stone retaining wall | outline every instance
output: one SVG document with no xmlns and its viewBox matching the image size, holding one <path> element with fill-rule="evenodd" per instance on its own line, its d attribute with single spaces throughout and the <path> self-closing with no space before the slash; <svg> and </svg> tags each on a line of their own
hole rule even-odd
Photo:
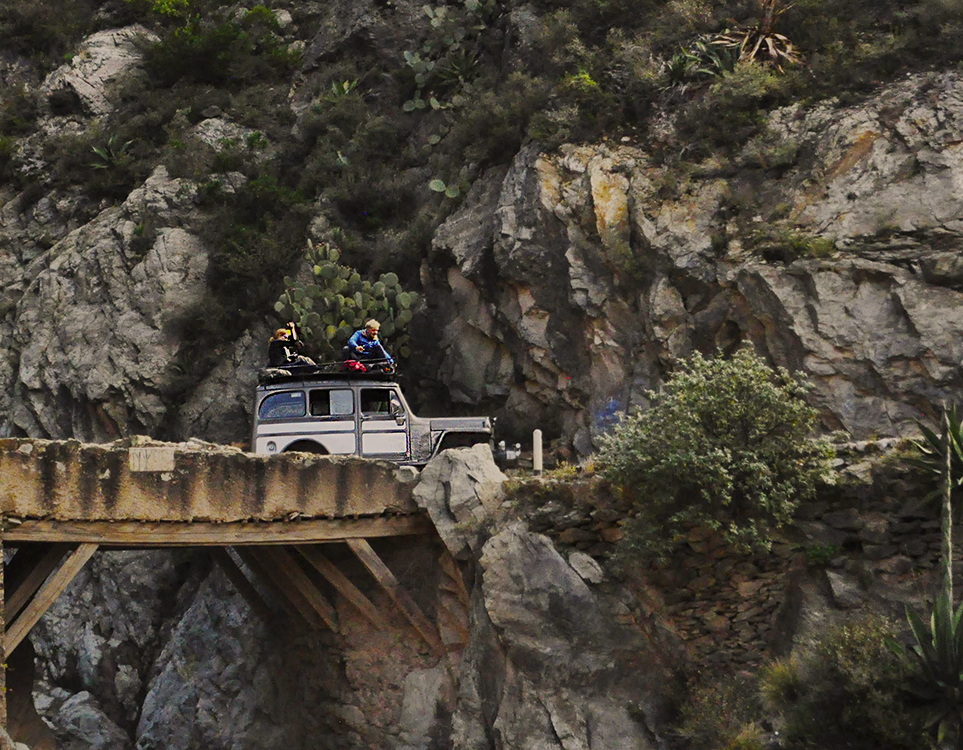
<svg viewBox="0 0 963 750">
<path fill-rule="evenodd" d="M 823 490 L 818 500 L 800 508 L 795 522 L 773 546 L 770 555 L 738 555 L 709 531 L 694 528 L 668 564 L 631 573 L 641 588 L 640 608 L 659 618 L 681 639 L 696 662 L 753 666 L 782 648 L 793 631 L 798 589 L 805 582 L 814 583 L 835 609 L 851 610 L 866 606 L 902 612 L 903 603 L 918 603 L 934 591 L 939 578 L 940 528 L 937 509 L 921 507 L 906 499 L 925 495 L 899 460 L 880 458 L 895 446 L 892 442 L 845 445 L 840 461 L 840 484 Z M 627 512 L 602 480 L 586 476 L 573 481 L 546 479 L 523 482 L 513 494 L 521 500 L 531 530 L 550 536 L 559 548 L 583 551 L 605 564 L 613 556 Z M 963 527 L 953 530 L 957 546 L 963 544 Z"/>
</svg>

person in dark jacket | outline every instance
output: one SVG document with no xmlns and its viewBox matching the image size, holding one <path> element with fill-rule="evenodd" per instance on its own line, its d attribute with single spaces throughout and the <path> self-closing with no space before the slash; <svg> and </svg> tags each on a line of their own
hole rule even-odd
<svg viewBox="0 0 963 750">
<path fill-rule="evenodd" d="M 388 353 L 379 339 L 380 323 L 372 318 L 365 323 L 365 328 L 354 333 L 350 338 L 347 345 L 343 350 L 343 359 L 372 360 L 384 360 L 389 364 L 393 364 L 394 360 Z"/>
<path fill-rule="evenodd" d="M 275 368 L 293 364 L 315 364 L 313 360 L 299 353 L 300 342 L 296 340 L 293 333 L 295 329 L 292 323 L 286 328 L 277 329 L 269 344 L 268 358 L 270 367 Z"/>
</svg>

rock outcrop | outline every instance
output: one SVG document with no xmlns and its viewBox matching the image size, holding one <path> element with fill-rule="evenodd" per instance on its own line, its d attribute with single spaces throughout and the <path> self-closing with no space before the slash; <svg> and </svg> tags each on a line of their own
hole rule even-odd
<svg viewBox="0 0 963 750">
<path fill-rule="evenodd" d="M 548 540 L 517 525 L 504 529 L 486 543 L 480 559 L 480 590 L 476 590 L 472 613 L 472 635 L 459 669 L 459 698 L 453 718 L 452 747 L 483 750 L 492 746 L 587 750 L 617 747 L 658 748 L 657 729 L 664 719 L 665 703 L 671 684 L 668 654 L 658 655 L 640 631 L 618 621 L 609 602 L 575 572 Z"/>
<path fill-rule="evenodd" d="M 463 206 L 436 232 L 422 275 L 433 324 L 422 328 L 441 335 L 441 358 L 430 376 L 445 384 L 450 399 L 498 414 L 506 434 L 520 437 L 536 426 L 585 457 L 615 411 L 646 404 L 645 389 L 656 388 L 677 361 L 693 351 L 729 350 L 748 340 L 773 363 L 806 373 L 814 382 L 824 428 L 849 430 L 854 436 L 897 434 L 963 384 L 963 267 L 960 260 L 961 76 L 951 72 L 910 77 L 857 106 L 801 105 L 772 114 L 769 146 L 751 145 L 738 163 L 685 172 L 655 162 L 643 146 L 629 142 L 564 147 L 550 154 L 526 146 L 508 167 L 494 168 L 476 181 Z M 220 364 L 198 384 L 177 327 L 185 312 L 201 303 L 209 250 L 191 229 L 201 220 L 190 181 L 170 179 L 162 166 L 123 203 L 84 221 L 78 198 L 53 193 L 22 213 L 14 196 L 2 208 L 0 275 L 5 320 L 0 361 L 0 433 L 101 440 L 138 431 L 173 440 L 194 436 L 226 443 L 246 440 L 253 378 L 266 332 L 261 325 L 222 349 Z M 199 141 L 243 136 L 243 128 L 214 116 L 195 126 Z M 778 170 L 766 169 L 767 149 L 796 155 Z"/>
<path fill-rule="evenodd" d="M 475 184 L 465 204 L 435 235 L 431 293 L 446 321 L 444 374 L 454 395 L 473 403 L 503 399 L 504 421 L 518 428 L 540 427 L 571 439 L 583 455 L 613 409 L 645 404 L 644 389 L 657 387 L 668 368 L 695 349 L 727 351 L 748 340 L 773 363 L 806 373 L 816 384 L 815 397 L 826 429 L 844 429 L 856 436 L 899 433 L 944 398 L 953 399 L 963 383 L 963 277 L 960 273 L 961 213 L 959 184 L 963 177 L 963 76 L 948 73 L 911 77 L 858 106 L 842 108 L 830 103 L 775 112 L 770 123 L 781 147 L 795 149 L 794 165 L 780 173 L 747 167 L 759 154 L 746 152 L 743 165 L 683 177 L 653 162 L 644 148 L 630 143 L 563 147 L 557 154 L 523 150 L 508 170 L 493 170 Z M 780 242 L 798 242 L 795 250 L 776 262 L 764 258 Z M 765 234 L 772 222 L 783 227 L 782 239 Z M 828 247 L 834 248 L 826 258 L 806 257 Z"/>
<path fill-rule="evenodd" d="M 132 26 L 120 29 L 110 29 L 93 34 L 81 44 L 69 62 L 54 71 L 43 83 L 41 92 L 53 114 L 62 115 L 71 113 L 94 117 L 103 116 L 111 110 L 113 105 L 110 100 L 111 85 L 120 81 L 141 63 L 141 54 L 136 43 L 138 38 L 155 41 L 157 37 L 141 26 Z"/>
</svg>

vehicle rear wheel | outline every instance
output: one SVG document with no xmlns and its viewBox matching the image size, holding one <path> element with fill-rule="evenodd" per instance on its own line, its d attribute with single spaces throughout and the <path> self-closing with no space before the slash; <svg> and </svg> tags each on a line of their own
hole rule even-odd
<svg viewBox="0 0 963 750">
<path fill-rule="evenodd" d="M 319 455 L 328 455 L 328 451 L 321 445 L 315 441 L 305 440 L 300 440 L 288 446 L 283 452 L 297 452 L 314 454 Z"/>
<path fill-rule="evenodd" d="M 436 453 L 452 448 L 458 448 L 471 447 L 479 443 L 489 444 L 489 435 L 485 433 L 471 433 L 457 432 L 446 434 L 443 438 Z"/>
</svg>

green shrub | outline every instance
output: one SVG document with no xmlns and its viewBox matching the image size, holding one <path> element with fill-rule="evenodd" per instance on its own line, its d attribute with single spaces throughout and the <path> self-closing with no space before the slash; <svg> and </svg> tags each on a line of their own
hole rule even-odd
<svg viewBox="0 0 963 750">
<path fill-rule="evenodd" d="M 284 320 L 293 320 L 301 326 L 306 341 L 313 352 L 326 359 L 337 359 L 348 338 L 370 318 L 381 321 L 381 334 L 392 341 L 392 347 L 398 357 L 409 357 L 407 328 L 419 298 L 417 293 L 404 291 L 396 273 L 382 274 L 375 283 L 365 280 L 352 268 L 340 263 L 341 253 L 338 248 L 328 245 L 314 246 L 309 240 L 305 258 L 311 263 L 314 283 L 303 284 L 289 277 L 284 278 L 286 289 L 274 307 Z"/>
<path fill-rule="evenodd" d="M 311 208 L 300 193 L 283 185 L 269 171 L 256 176 L 235 191 L 225 190 L 217 180 L 210 180 L 199 187 L 198 202 L 207 209 L 208 217 L 199 227 L 201 236 L 211 250 L 208 272 L 211 300 L 206 305 L 212 320 L 218 320 L 217 341 L 229 340 L 241 332 L 255 316 L 267 315 L 283 285 L 283 277 L 297 260 Z M 188 319 L 187 331 L 193 332 L 196 320 Z M 212 339 L 201 339 L 202 345 L 210 346 Z M 205 331 L 213 330 L 205 321 Z"/>
<path fill-rule="evenodd" d="M 769 66 L 750 62 L 739 62 L 731 73 L 725 73 L 683 109 L 679 121 L 679 135 L 687 145 L 687 151 L 696 156 L 707 156 L 715 150 L 728 154 L 735 153 L 753 137 L 766 131 L 765 114 L 768 110 L 791 102 L 799 82 L 798 74 L 781 74 Z"/>
<path fill-rule="evenodd" d="M 810 567 L 825 567 L 835 557 L 841 552 L 841 548 L 835 544 L 814 543 L 806 547 L 805 552 L 807 562 Z"/>
<path fill-rule="evenodd" d="M 754 721 L 759 717 L 759 708 L 751 681 L 746 675 L 724 676 L 715 674 L 706 676 L 692 689 L 681 710 L 677 734 L 688 741 L 691 750 L 754 750 L 762 747 Z"/>
<path fill-rule="evenodd" d="M 288 50 L 288 46 L 278 34 L 278 24 L 272 13 L 263 6 L 256 6 L 238 19 L 229 16 L 227 10 L 218 8 L 206 15 L 196 14 L 188 15 L 180 26 L 166 31 L 160 41 L 146 46 L 144 65 L 151 78 L 162 86 L 170 86 L 183 79 L 198 83 L 235 88 L 261 80 L 280 80 L 290 72 L 299 60 L 299 55 Z"/>
<path fill-rule="evenodd" d="M 803 692 L 803 685 L 797 660 L 791 657 L 771 661 L 763 665 L 758 674 L 758 694 L 763 708 L 767 711 L 778 714 L 785 707 L 794 703 Z"/>
<path fill-rule="evenodd" d="M 917 425 L 923 437 L 912 444 L 914 453 L 906 459 L 908 463 L 923 471 L 925 476 L 935 488 L 927 495 L 927 501 L 941 497 L 945 467 L 945 457 L 940 434 L 918 421 Z M 958 505 L 960 497 L 963 492 L 963 424 L 954 405 L 947 413 L 949 424 L 948 436 L 951 458 L 950 474 L 954 503 Z"/>
<path fill-rule="evenodd" d="M 142 144 L 132 141 L 124 141 L 117 133 L 106 136 L 98 126 L 78 135 L 69 135 L 49 140 L 44 145 L 44 158 L 51 166 L 51 175 L 56 185 L 80 185 L 91 198 L 98 199 L 121 200 L 127 196 L 136 184 L 146 178 L 147 165 L 141 150 Z"/>
<path fill-rule="evenodd" d="M 892 645 L 899 632 L 895 623 L 879 616 L 870 616 L 860 620 L 832 627 L 825 632 L 804 659 L 800 668 L 805 677 L 799 692 L 785 695 L 785 701 L 780 707 L 785 718 L 786 748 L 797 750 L 844 746 L 856 750 L 921 750 L 932 747 L 923 730 L 923 713 L 906 699 L 911 671 Z"/>
<path fill-rule="evenodd" d="M 626 539 L 639 554 L 664 557 L 690 526 L 697 523 L 720 531 L 739 548 L 769 549 L 771 533 L 790 520 L 799 503 L 813 496 L 818 482 L 832 478 L 829 462 L 833 452 L 828 440 L 809 440 L 817 412 L 802 400 L 810 385 L 781 368 L 773 370 L 748 347 L 740 348 L 731 359 L 703 357 L 697 353 L 668 379 L 661 393 L 648 392 L 652 405 L 648 410 L 625 418 L 602 440 L 595 464 L 602 475 L 613 482 L 633 503 L 636 515 Z"/>
<path fill-rule="evenodd" d="M 27 134 L 33 130 L 39 113 L 37 95 L 25 86 L 5 86 L 0 89 L 0 136 L 15 136 Z"/>
</svg>

